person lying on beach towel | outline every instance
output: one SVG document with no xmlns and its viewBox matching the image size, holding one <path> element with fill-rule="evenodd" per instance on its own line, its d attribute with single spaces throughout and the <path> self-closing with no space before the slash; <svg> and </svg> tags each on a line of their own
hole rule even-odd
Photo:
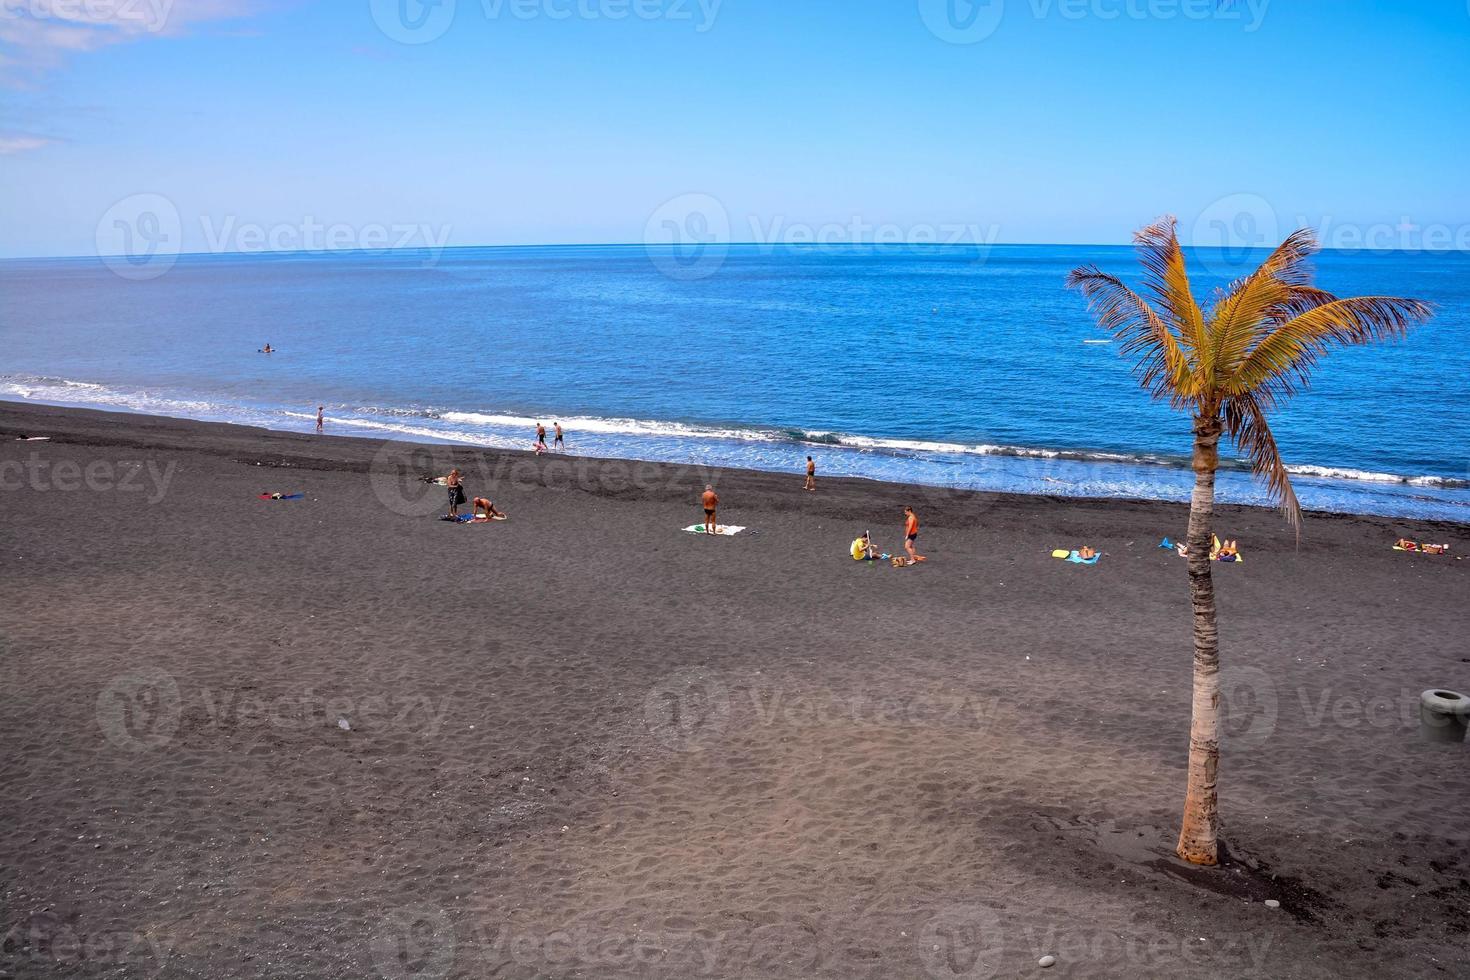
<svg viewBox="0 0 1470 980">
<path fill-rule="evenodd" d="M 1442 544 L 1419 543 L 1406 539 L 1400 538 L 1393 546 L 1393 550 L 1416 552 L 1433 555 L 1441 555 L 1449 551 L 1449 544 Z"/>
<path fill-rule="evenodd" d="M 493 503 L 489 499 L 476 496 L 472 502 L 472 519 L 495 520 L 504 520 L 509 516 L 496 509 Z M 483 518 L 479 517 L 483 509 L 484 514 Z"/>
<path fill-rule="evenodd" d="M 300 492 L 288 494 L 277 492 L 271 493 L 263 492 L 258 495 L 258 499 L 265 500 L 292 500 L 304 498 L 305 494 Z"/>
<path fill-rule="evenodd" d="M 1210 560 L 1218 562 L 1244 562 L 1240 552 L 1238 541 L 1228 539 L 1223 542 L 1216 536 L 1212 536 L 1210 555 Z M 1180 557 L 1188 557 L 1189 549 L 1187 543 L 1181 542 L 1173 546 Z M 1169 542 L 1166 537 L 1160 547 L 1164 546 Z"/>
</svg>

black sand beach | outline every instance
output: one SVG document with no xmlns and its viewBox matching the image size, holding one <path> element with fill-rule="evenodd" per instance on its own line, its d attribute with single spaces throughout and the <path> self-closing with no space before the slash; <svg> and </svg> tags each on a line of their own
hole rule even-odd
<svg viewBox="0 0 1470 980">
<path fill-rule="evenodd" d="M 1156 545 L 1184 532 L 1185 508 L 1155 503 L 1012 497 L 831 480 L 804 494 L 799 459 L 788 476 L 432 447 L 0 403 L 0 645 L 5 669 L 0 810 L 0 976 L 427 977 L 1462 977 L 1470 974 L 1470 773 L 1465 746 L 1426 745 L 1417 731 L 1417 695 L 1429 687 L 1470 688 L 1470 528 L 1311 513 L 1300 543 L 1275 512 L 1222 507 L 1219 531 L 1241 541 L 1245 562 L 1216 568 L 1228 720 L 1220 777 L 1226 867 L 1191 870 L 1171 857 L 1184 788 L 1192 656 L 1184 561 Z M 435 520 L 444 492 L 413 479 L 456 465 L 511 518 L 464 527 Z M 907 502 L 919 511 L 925 565 L 902 569 L 850 561 L 847 544 L 865 527 L 894 552 Z M 722 521 L 751 529 L 719 540 L 679 533 L 700 520 L 696 493 L 711 478 L 722 495 Z M 1450 542 L 1443 558 L 1392 552 L 1398 536 Z M 1095 568 L 1055 561 L 1050 551 L 1090 544 L 1106 555 Z M 301 501 L 259 501 L 260 491 L 305 492 Z"/>
</svg>

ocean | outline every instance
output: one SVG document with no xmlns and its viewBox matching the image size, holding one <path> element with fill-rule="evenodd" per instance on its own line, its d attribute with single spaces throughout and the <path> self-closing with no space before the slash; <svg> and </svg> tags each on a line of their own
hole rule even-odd
<svg viewBox="0 0 1470 980">
<path fill-rule="evenodd" d="M 1090 262 L 1135 281 L 1139 271 L 1130 248 L 1081 246 L 731 246 L 691 267 L 681 254 L 629 245 L 182 256 L 155 279 L 130 279 L 96 258 L 0 261 L 0 398 L 311 431 L 321 403 L 332 433 L 529 449 L 535 422 L 562 422 L 573 454 L 789 471 L 798 480 L 810 453 L 823 474 L 1036 494 L 1188 500 L 1190 422 L 1140 391 L 1127 363 L 1063 283 L 1068 269 Z M 1396 294 L 1433 302 L 1438 315 L 1403 343 L 1338 352 L 1322 362 L 1313 387 L 1275 417 L 1274 428 L 1304 507 L 1334 511 L 1470 521 L 1470 254 L 1325 252 L 1317 260 L 1319 285 L 1340 294 Z M 1190 254 L 1200 297 L 1265 256 L 1196 250 Z M 1266 504 L 1265 492 L 1231 459 L 1218 486 L 1222 502 Z"/>
</svg>

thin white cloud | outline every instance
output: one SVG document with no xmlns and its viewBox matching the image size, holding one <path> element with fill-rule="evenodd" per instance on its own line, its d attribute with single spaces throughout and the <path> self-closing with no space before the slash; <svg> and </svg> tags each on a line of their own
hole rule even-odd
<svg viewBox="0 0 1470 980">
<path fill-rule="evenodd" d="M 0 132 L 0 155 L 13 155 L 43 148 L 58 142 L 53 139 L 29 134 L 7 133 Z"/>
<path fill-rule="evenodd" d="M 35 74 L 60 67 L 68 57 L 113 45 L 155 37 L 185 35 L 193 26 L 214 21 L 239 19 L 259 12 L 266 0 L 0 0 L 0 65 L 12 76 L 19 71 Z"/>
</svg>

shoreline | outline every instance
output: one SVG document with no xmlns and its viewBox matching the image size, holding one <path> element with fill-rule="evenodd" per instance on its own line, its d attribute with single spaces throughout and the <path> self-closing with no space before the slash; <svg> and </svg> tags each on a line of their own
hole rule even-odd
<svg viewBox="0 0 1470 980">
<path fill-rule="evenodd" d="M 500 460 L 534 459 L 533 451 L 467 443 L 450 437 L 415 437 L 383 439 L 331 430 L 319 436 L 315 432 L 136 412 L 0 399 L 0 410 L 18 419 L 35 410 L 37 418 L 65 418 L 44 414 L 48 412 L 93 414 L 121 419 L 147 420 L 142 427 L 158 430 L 157 423 L 168 421 L 186 425 L 238 429 L 287 439 L 338 440 L 376 445 L 391 443 L 406 446 L 441 447 Z M 1109 504 L 1157 505 L 1162 508 L 1188 508 L 1187 501 L 1143 497 L 973 489 L 860 476 L 820 474 L 824 482 L 853 481 L 891 488 L 907 488 L 911 494 L 925 498 L 947 498 L 967 495 L 1014 500 L 1042 499 Z M 582 460 L 586 463 L 625 464 L 631 467 L 702 468 L 779 478 L 785 474 L 778 470 L 686 462 L 674 462 L 615 456 L 570 454 L 548 454 L 543 460 Z M 1398 525 L 1456 528 L 1470 527 L 1470 515 L 1462 522 L 1451 518 L 1407 516 L 1303 507 L 1304 516 L 1314 519 L 1336 518 L 1373 519 Z M 1123 467 L 1187 474 L 1189 470 L 1145 459 L 1134 462 L 1074 458 L 1077 454 L 1058 451 L 1053 459 L 1090 466 Z M 1397 478 L 1393 481 L 1337 479 L 1340 484 L 1375 486 L 1422 486 L 1411 479 Z M 1216 513 L 1231 507 L 1275 514 L 1274 508 L 1255 503 L 1221 503 L 1217 495 Z M 979 457 L 996 461 L 1033 459 L 1029 454 L 1000 452 Z M 1255 480 L 1235 466 L 1225 466 L 1220 471 L 1221 479 Z M 792 446 L 822 449 L 822 444 L 793 440 Z M 862 452 L 862 446 L 839 445 L 842 452 Z M 1312 480 L 1314 474 L 1295 474 L 1298 481 Z M 15 422 L 8 431 L 21 431 L 25 423 Z"/>
</svg>

